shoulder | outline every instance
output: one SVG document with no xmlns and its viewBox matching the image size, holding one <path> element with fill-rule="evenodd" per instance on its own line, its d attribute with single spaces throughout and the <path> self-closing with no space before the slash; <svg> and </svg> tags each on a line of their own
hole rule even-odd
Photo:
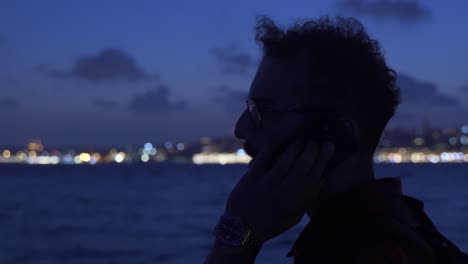
<svg viewBox="0 0 468 264">
<path fill-rule="evenodd" d="M 333 203 L 326 206 L 314 216 L 301 234 L 288 255 L 301 258 L 327 260 L 341 259 L 348 263 L 355 259 L 354 263 L 417 263 L 416 259 L 429 259 L 433 256 L 431 248 L 419 236 L 412 228 L 416 223 L 412 211 L 403 200 L 399 182 L 390 179 L 377 181 L 364 189 L 349 194 Z M 335 262 L 325 261 L 331 264 Z"/>
<path fill-rule="evenodd" d="M 313 263 L 354 263 L 365 264 L 369 263 L 382 264 L 408 264 L 419 263 L 416 256 L 412 256 L 411 252 L 407 252 L 403 246 L 392 240 L 375 240 L 366 242 L 362 241 L 335 241 L 331 243 L 324 243 L 312 245 L 305 250 L 299 250 L 292 254 L 294 258 L 294 263 L 298 264 Z"/>
<path fill-rule="evenodd" d="M 404 250 L 402 246 L 395 242 L 390 240 L 384 240 L 373 244 L 358 251 L 354 257 L 355 263 L 374 263 L 378 264 L 382 263 L 389 264 L 406 264 L 417 263 L 417 260 L 415 256 L 413 256 Z"/>
</svg>

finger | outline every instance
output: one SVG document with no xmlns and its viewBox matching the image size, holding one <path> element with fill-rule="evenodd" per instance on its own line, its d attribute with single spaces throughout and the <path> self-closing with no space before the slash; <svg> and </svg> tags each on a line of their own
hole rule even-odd
<svg viewBox="0 0 468 264">
<path fill-rule="evenodd" d="M 276 182 L 282 182 L 287 176 L 290 172 L 298 157 L 301 153 L 304 147 L 304 140 L 297 140 L 289 145 L 286 149 L 282 154 L 278 161 L 273 166 L 271 171 L 271 175 L 269 175 L 269 180 Z"/>
<path fill-rule="evenodd" d="M 292 172 L 285 180 L 282 186 L 288 193 L 294 190 L 297 199 L 297 203 L 305 205 L 310 203 L 310 194 L 318 192 L 318 184 L 311 183 L 312 179 L 307 178 L 314 177 L 318 177 L 314 174 L 309 173 L 315 165 L 317 158 L 319 154 L 319 147 L 317 143 L 313 141 L 309 141 L 306 146 L 304 151 L 296 163 Z"/>
<path fill-rule="evenodd" d="M 316 196 L 320 188 L 320 181 L 322 173 L 331 157 L 333 153 L 334 146 L 330 143 L 325 143 L 320 146 L 314 142 L 309 142 L 306 149 L 301 157 L 301 164 L 297 164 L 290 178 L 284 184 L 286 188 L 293 189 L 306 199 L 312 199 L 312 196 Z"/>
<path fill-rule="evenodd" d="M 292 169 L 291 176 L 288 180 L 292 182 L 296 182 L 301 185 L 305 178 L 309 177 L 308 173 L 315 165 L 316 161 L 315 161 L 318 155 L 319 148 L 317 143 L 313 141 L 309 141 L 306 145 L 304 150 L 300 156 L 297 160 Z"/>
<path fill-rule="evenodd" d="M 309 175 L 313 175 L 316 177 L 307 177 L 306 181 L 310 181 L 309 182 L 305 184 L 313 184 L 320 180 L 322 175 L 332 156 L 334 151 L 334 144 L 330 142 L 326 142 L 321 146 L 320 151 L 314 165 L 308 173 Z"/>
<path fill-rule="evenodd" d="M 309 161 L 313 165 L 305 167 L 300 168 L 307 171 L 299 173 L 294 174 L 294 176 L 288 184 L 288 188 L 292 188 L 296 190 L 297 196 L 300 200 L 298 202 L 305 206 L 309 205 L 314 202 L 317 198 L 319 194 L 321 185 L 321 179 L 322 173 L 331 157 L 333 153 L 334 148 L 333 144 L 329 143 L 324 143 L 320 148 L 317 143 L 316 147 L 314 160 Z M 311 151 L 307 154 L 313 157 L 313 145 L 311 145 L 308 151 Z"/>
</svg>

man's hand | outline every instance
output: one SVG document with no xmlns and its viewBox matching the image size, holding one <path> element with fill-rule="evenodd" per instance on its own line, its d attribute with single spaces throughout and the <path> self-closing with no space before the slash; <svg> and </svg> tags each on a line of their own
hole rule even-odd
<svg viewBox="0 0 468 264">
<path fill-rule="evenodd" d="M 263 243 L 281 234 L 300 222 L 305 212 L 315 201 L 319 192 L 322 173 L 333 153 L 334 146 L 330 143 L 323 144 L 320 150 L 317 142 L 296 141 L 286 148 L 277 162 L 273 166 L 269 166 L 273 160 L 274 149 L 267 147 L 261 151 L 252 163 L 248 170 L 239 181 L 230 194 L 226 204 L 225 215 L 239 216 L 251 226 L 259 242 Z"/>
</svg>

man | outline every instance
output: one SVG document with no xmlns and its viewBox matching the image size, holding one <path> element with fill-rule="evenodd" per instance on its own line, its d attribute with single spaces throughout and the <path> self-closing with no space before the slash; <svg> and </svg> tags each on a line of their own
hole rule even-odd
<svg viewBox="0 0 468 264">
<path fill-rule="evenodd" d="M 373 155 L 386 125 L 395 112 L 400 100 L 400 92 L 395 83 L 395 72 L 386 65 L 377 41 L 370 38 L 357 20 L 341 18 L 331 19 L 327 17 L 298 24 L 285 31 L 278 28 L 271 19 L 264 17 L 258 20 L 256 38 L 263 48 L 263 57 L 249 91 L 247 107 L 236 124 L 235 136 L 245 140 L 244 150 L 253 158 L 246 173 L 232 191 L 227 201 L 224 213 L 214 230 L 217 240 L 204 263 L 253 263 L 263 244 L 299 223 L 306 212 L 311 220 L 288 254 L 297 263 L 436 263 L 458 254 L 462 256 L 461 252 L 438 232 L 422 210 L 422 203 L 401 194 L 401 186 L 398 178 L 374 179 Z M 346 120 L 343 130 L 351 130 L 344 136 L 320 140 L 315 136 L 298 136 L 307 124 L 323 119 Z M 329 164 L 333 157 L 343 152 L 343 144 L 354 141 L 355 148 L 336 166 L 330 169 Z"/>
</svg>

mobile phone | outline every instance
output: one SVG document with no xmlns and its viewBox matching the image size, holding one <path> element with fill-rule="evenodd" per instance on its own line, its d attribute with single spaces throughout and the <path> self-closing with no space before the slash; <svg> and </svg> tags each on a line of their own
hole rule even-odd
<svg viewBox="0 0 468 264">
<path fill-rule="evenodd" d="M 292 143 L 295 139 L 302 138 L 308 140 L 312 139 L 316 141 L 320 144 L 319 147 L 326 142 L 332 142 L 334 145 L 334 152 L 325 169 L 322 175 L 326 176 L 330 170 L 335 168 L 344 161 L 344 160 L 358 149 L 357 132 L 354 123 L 351 119 L 343 118 L 323 118 L 319 119 L 309 120 L 302 126 L 296 130 L 288 144 Z M 287 146 L 285 145 L 280 151 L 281 152 Z"/>
<path fill-rule="evenodd" d="M 335 168 L 339 165 L 358 149 L 357 135 L 357 131 L 353 122 L 349 119 L 341 118 L 343 119 L 336 119 L 326 120 L 318 126 L 320 126 L 319 133 L 315 133 L 315 126 L 310 127 L 312 128 L 305 127 L 303 136 L 318 140 L 322 144 L 328 141 L 334 143 L 334 152 L 323 173 L 324 177 L 331 170 Z"/>
</svg>

